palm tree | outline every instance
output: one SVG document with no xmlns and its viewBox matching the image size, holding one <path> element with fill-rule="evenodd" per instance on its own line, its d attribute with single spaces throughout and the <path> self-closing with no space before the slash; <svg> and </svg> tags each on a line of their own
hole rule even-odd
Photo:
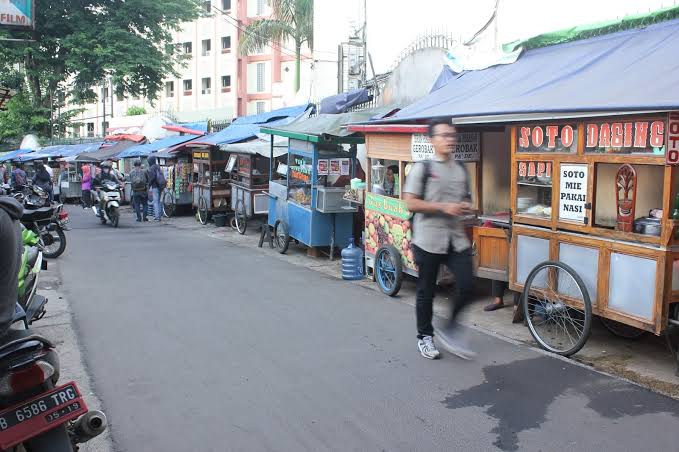
<svg viewBox="0 0 679 452">
<path fill-rule="evenodd" d="M 313 50 L 313 0 L 268 0 L 268 4 L 272 9 L 272 15 L 268 18 L 254 21 L 244 29 L 239 46 L 239 50 L 242 55 L 251 53 L 262 47 L 271 43 L 276 43 L 280 47 L 288 40 L 294 42 L 296 62 L 295 85 L 295 93 L 300 89 L 300 82 L 301 50 L 303 44 L 307 44 L 309 49 Z"/>
</svg>

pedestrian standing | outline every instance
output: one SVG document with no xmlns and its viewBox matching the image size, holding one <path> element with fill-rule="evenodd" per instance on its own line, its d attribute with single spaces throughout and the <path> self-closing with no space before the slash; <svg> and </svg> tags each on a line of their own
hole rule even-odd
<svg viewBox="0 0 679 452">
<path fill-rule="evenodd" d="M 92 169 L 90 164 L 82 165 L 82 170 L 81 187 L 82 193 L 81 197 L 83 206 L 83 208 L 90 208 L 92 204 L 91 201 L 92 177 Z"/>
<path fill-rule="evenodd" d="M 16 163 L 14 168 L 11 174 L 11 183 L 12 187 L 16 189 L 20 189 L 27 185 L 27 177 L 26 173 L 23 169 L 21 163 Z"/>
<path fill-rule="evenodd" d="M 8 183 L 8 179 L 7 170 L 4 164 L 0 163 L 0 184 L 4 184 Z"/>
<path fill-rule="evenodd" d="M 36 167 L 36 171 L 33 177 L 32 181 L 34 185 L 44 190 L 46 193 L 50 202 L 52 201 L 52 180 L 46 168 L 45 164 L 41 162 L 37 162 Z"/>
<path fill-rule="evenodd" d="M 441 356 L 433 341 L 434 331 L 432 323 L 434 298 L 440 264 L 446 265 L 455 276 L 456 294 L 449 322 L 445 328 L 437 331 L 439 344 L 450 352 L 467 359 L 475 355 L 465 345 L 455 321 L 457 316 L 470 300 L 473 274 L 470 242 L 465 232 L 461 218 L 471 212 L 468 176 L 463 164 L 453 158 L 453 149 L 457 139 L 457 130 L 447 120 L 434 120 L 429 124 L 428 133 L 434 148 L 435 156 L 433 160 L 415 164 L 407 178 L 404 192 L 408 209 L 415 214 L 413 221 L 413 251 L 418 269 L 416 308 L 418 347 L 424 358 L 435 359 Z"/>
<path fill-rule="evenodd" d="M 162 213 L 161 199 L 161 195 L 166 185 L 166 181 L 161 169 L 158 164 L 155 156 L 151 155 L 147 160 L 149 165 L 148 172 L 148 177 L 149 183 L 153 197 L 153 206 L 155 221 L 160 222 Z"/>
<path fill-rule="evenodd" d="M 148 221 L 147 217 L 148 211 L 148 201 L 149 179 L 148 174 L 141 166 L 141 159 L 134 160 L 134 167 L 130 174 L 130 179 L 132 191 L 132 201 L 136 216 L 136 222 Z"/>
</svg>

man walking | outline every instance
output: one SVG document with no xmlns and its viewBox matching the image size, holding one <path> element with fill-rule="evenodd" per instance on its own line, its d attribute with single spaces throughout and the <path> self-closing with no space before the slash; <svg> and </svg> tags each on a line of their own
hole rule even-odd
<svg viewBox="0 0 679 452">
<path fill-rule="evenodd" d="M 161 197 L 162 192 L 165 188 L 166 182 L 165 178 L 159 165 L 158 164 L 155 156 L 151 155 L 147 160 L 149 165 L 148 172 L 148 179 L 153 197 L 153 206 L 155 221 L 160 222 L 162 214 Z"/>
<path fill-rule="evenodd" d="M 130 178 L 132 191 L 132 202 L 137 217 L 136 222 L 148 221 L 147 217 L 148 209 L 148 201 L 149 179 L 147 172 L 141 168 L 141 160 L 137 158 L 134 162 L 134 167 L 130 174 Z"/>
<path fill-rule="evenodd" d="M 439 266 L 444 263 L 455 276 L 456 296 L 449 323 L 443 331 L 438 331 L 439 343 L 450 352 L 469 360 L 474 354 L 463 344 L 454 320 L 469 301 L 473 276 L 470 243 L 465 233 L 461 217 L 471 212 L 468 177 L 464 166 L 453 158 L 453 148 L 457 138 L 457 130 L 447 120 L 433 120 L 429 126 L 428 133 L 434 148 L 435 155 L 433 160 L 417 163 L 408 175 L 404 189 L 408 209 L 415 214 L 413 221 L 413 250 L 418 268 L 416 311 L 419 350 L 426 359 L 437 359 L 440 355 L 433 341 L 434 329 L 432 325 L 433 309 L 433 300 L 436 288 Z"/>
<path fill-rule="evenodd" d="M 27 177 L 26 173 L 22 168 L 21 163 L 16 163 L 14 169 L 11 174 L 11 184 L 13 188 L 18 189 L 22 187 L 27 185 Z"/>
</svg>

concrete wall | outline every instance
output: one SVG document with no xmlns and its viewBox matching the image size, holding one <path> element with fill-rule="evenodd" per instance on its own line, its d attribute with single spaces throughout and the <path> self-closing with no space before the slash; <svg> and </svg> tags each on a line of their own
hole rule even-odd
<svg viewBox="0 0 679 452">
<path fill-rule="evenodd" d="M 380 100 L 382 105 L 398 105 L 405 106 L 428 94 L 441 71 L 443 66 L 444 50 L 430 48 L 419 50 L 408 56 L 395 68 L 383 92 Z"/>
</svg>

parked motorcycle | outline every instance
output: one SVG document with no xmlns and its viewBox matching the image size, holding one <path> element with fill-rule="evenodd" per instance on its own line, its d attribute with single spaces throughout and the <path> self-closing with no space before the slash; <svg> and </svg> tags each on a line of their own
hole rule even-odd
<svg viewBox="0 0 679 452">
<path fill-rule="evenodd" d="M 120 216 L 119 212 L 121 196 L 121 192 L 119 184 L 110 180 L 104 180 L 102 183 L 102 187 L 98 192 L 98 196 L 101 196 L 103 200 L 97 203 L 92 208 L 99 217 L 102 224 L 109 222 L 115 227 L 118 227 Z"/>
<path fill-rule="evenodd" d="M 14 322 L 22 321 L 27 329 L 33 322 L 42 318 L 46 312 L 45 306 L 48 300 L 44 296 L 37 294 L 37 289 L 41 270 L 47 269 L 47 263 L 43 258 L 43 254 L 39 244 L 39 237 L 33 232 L 24 228 L 22 232 L 22 237 L 24 248 L 18 278 L 18 300 L 14 316 Z"/>
</svg>

